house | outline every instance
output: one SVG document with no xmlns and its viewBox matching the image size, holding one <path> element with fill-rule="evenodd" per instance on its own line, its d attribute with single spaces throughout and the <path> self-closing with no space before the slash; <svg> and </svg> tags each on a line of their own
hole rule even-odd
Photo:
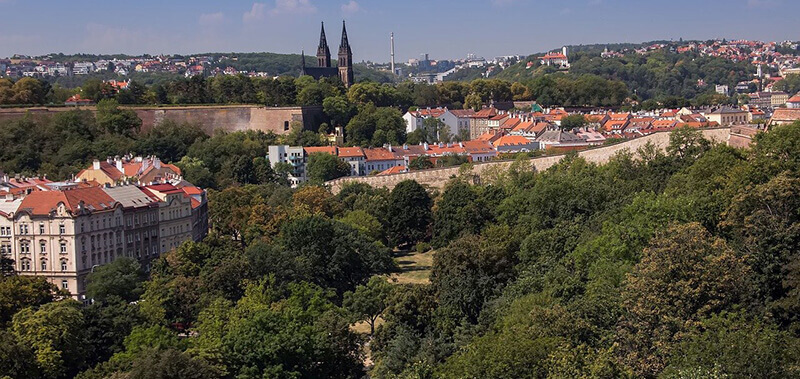
<svg viewBox="0 0 800 379">
<path fill-rule="evenodd" d="M 625 130 L 628 125 L 629 121 L 627 118 L 623 119 L 612 119 L 607 120 L 603 126 L 604 130 L 608 133 L 617 134 L 621 134 Z"/>
<path fill-rule="evenodd" d="M 769 122 L 769 126 L 788 124 L 795 122 L 800 120 L 800 109 L 792 108 L 793 109 L 785 108 L 780 108 L 775 110 Z"/>
<path fill-rule="evenodd" d="M 493 145 L 498 153 L 508 153 L 527 152 L 534 151 L 539 149 L 539 143 L 535 141 L 532 141 L 522 136 L 516 135 L 506 135 L 493 142 Z"/>
<path fill-rule="evenodd" d="M 722 126 L 726 126 L 740 124 L 745 124 L 751 121 L 751 116 L 749 112 L 740 109 L 723 106 L 705 115 L 706 119 L 711 122 L 715 122 Z"/>
<path fill-rule="evenodd" d="M 403 116 L 403 118 L 406 123 L 406 133 L 411 133 L 423 127 L 424 120 L 432 117 L 440 119 L 440 121 L 445 122 L 443 116 L 447 110 L 446 108 L 428 108 L 426 109 L 420 109 L 406 112 Z"/>
<path fill-rule="evenodd" d="M 474 114 L 470 118 L 470 139 L 475 139 L 489 131 L 489 119 L 498 115 L 497 109 L 493 107 L 484 108 Z"/>
<path fill-rule="evenodd" d="M 450 132 L 454 137 L 459 137 L 457 139 L 466 140 L 470 139 L 470 122 L 471 118 L 476 112 L 471 109 L 456 109 L 450 110 L 446 108 L 446 112 L 441 117 L 444 123 L 449 126 Z"/>
<path fill-rule="evenodd" d="M 788 109 L 800 109 L 800 93 L 799 93 L 787 100 L 786 104 Z"/>
<path fill-rule="evenodd" d="M 543 57 L 539 57 L 541 65 L 554 66 L 558 67 L 560 69 L 567 69 L 570 67 L 567 55 L 567 48 L 563 46 L 562 52 L 548 52 Z"/>
<path fill-rule="evenodd" d="M 653 127 L 652 123 L 655 121 L 654 118 L 648 117 L 640 117 L 636 118 L 631 118 L 628 123 L 624 130 L 631 132 L 642 131 L 647 131 Z"/>
<path fill-rule="evenodd" d="M 95 105 L 94 101 L 87 99 L 82 98 L 80 94 L 75 94 L 67 99 L 64 104 L 66 105 L 75 106 L 80 106 Z"/>
<path fill-rule="evenodd" d="M 365 167 L 366 157 L 361 147 L 340 147 L 338 150 L 338 157 L 343 161 L 349 164 L 351 168 L 350 176 L 361 176 L 367 174 Z"/>
<path fill-rule="evenodd" d="M 550 128 L 535 140 L 539 143 L 541 149 L 554 149 L 567 151 L 580 149 L 590 146 L 587 141 L 576 135 L 562 130 L 558 128 Z"/>
<path fill-rule="evenodd" d="M 393 148 L 389 147 L 390 148 L 367 148 L 363 149 L 365 157 L 365 169 L 367 174 L 375 172 L 380 172 L 396 166 L 400 166 L 405 167 L 406 165 L 402 156 L 397 155 L 393 152 Z"/>
<path fill-rule="evenodd" d="M 76 176 L 76 180 L 89 181 L 96 181 L 102 185 L 121 183 L 127 181 L 136 181 L 144 183 L 175 179 L 181 177 L 181 170 L 175 165 L 162 163 L 158 157 L 136 157 L 126 156 L 122 157 L 108 158 L 104 161 L 94 160 L 92 166 L 79 172 Z"/>
</svg>

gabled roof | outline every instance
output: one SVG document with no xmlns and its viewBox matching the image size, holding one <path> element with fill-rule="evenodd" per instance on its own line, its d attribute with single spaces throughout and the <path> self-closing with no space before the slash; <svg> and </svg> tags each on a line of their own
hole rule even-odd
<svg viewBox="0 0 800 379">
<path fill-rule="evenodd" d="M 491 153 L 495 151 L 491 143 L 481 140 L 471 140 L 469 141 L 465 141 L 461 143 L 468 154 L 480 154 Z"/>
<path fill-rule="evenodd" d="M 377 174 L 377 176 L 381 176 L 394 174 L 406 172 L 406 168 L 403 166 L 394 166 L 381 172 Z"/>
<path fill-rule="evenodd" d="M 464 118 L 473 116 L 476 112 L 474 110 L 470 109 L 454 109 L 448 111 L 457 117 L 462 118 Z"/>
</svg>

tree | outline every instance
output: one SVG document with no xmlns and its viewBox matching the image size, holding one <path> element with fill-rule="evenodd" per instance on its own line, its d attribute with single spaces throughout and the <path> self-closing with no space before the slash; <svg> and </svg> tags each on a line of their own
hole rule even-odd
<svg viewBox="0 0 800 379">
<path fill-rule="evenodd" d="M 332 302 L 333 294 L 316 286 L 305 283 L 291 283 L 284 292 L 268 279 L 250 284 L 245 291 L 245 295 L 231 312 L 218 345 L 229 366 L 230 376 L 243 377 L 311 378 L 349 378 L 364 375 L 360 357 L 358 340 L 355 334 L 349 330 L 349 324 Z"/>
<path fill-rule="evenodd" d="M 204 361 L 201 359 L 194 358 L 188 354 L 175 349 L 159 350 L 151 349 L 144 352 L 133 361 L 131 370 L 124 376 L 133 379 L 208 379 L 221 377 L 221 373 L 217 372 Z"/>
<path fill-rule="evenodd" d="M 335 290 L 340 294 L 354 290 L 357 286 L 365 283 L 373 275 L 387 273 L 395 268 L 388 249 L 349 226 L 321 215 L 312 215 L 292 220 L 285 224 L 273 245 L 258 242 L 249 247 L 247 253 L 257 273 L 273 273 L 279 282 L 304 281 Z"/>
<path fill-rule="evenodd" d="M 54 301 L 61 297 L 68 295 L 63 291 L 61 291 L 53 284 L 41 277 L 23 276 L 8 276 L 4 277 L 0 277 L 0 326 L 10 321 L 15 313 L 24 308 L 29 307 L 37 307 Z"/>
<path fill-rule="evenodd" d="M 108 132 L 126 136 L 130 136 L 139 131 L 142 121 L 133 110 L 119 108 L 117 101 L 112 99 L 106 99 L 100 101 L 97 106 L 97 124 Z"/>
<path fill-rule="evenodd" d="M 307 163 L 307 173 L 308 177 L 312 182 L 321 183 L 349 175 L 351 170 L 350 165 L 333 155 L 325 153 L 313 153 L 309 155 Z"/>
<path fill-rule="evenodd" d="M 39 309 L 27 308 L 22 310 L 14 316 L 11 328 L 18 341 L 33 348 L 36 364 L 47 378 L 72 377 L 83 369 L 86 344 L 85 324 L 79 302 L 72 300 L 64 300 L 43 305 Z"/>
<path fill-rule="evenodd" d="M 572 114 L 574 115 L 569 115 L 561 119 L 561 128 L 564 130 L 571 131 L 571 130 L 584 127 L 586 125 L 586 121 L 585 117 L 581 114 Z"/>
<path fill-rule="evenodd" d="M 673 354 L 676 345 L 685 339 L 685 334 L 701 320 L 716 313 L 730 309 L 734 305 L 740 303 L 748 297 L 750 271 L 743 258 L 737 255 L 723 240 L 713 237 L 697 223 L 673 226 L 656 236 L 642 254 L 642 259 L 628 276 L 626 285 L 622 293 L 622 303 L 625 313 L 617 326 L 621 360 L 631 367 L 637 376 L 654 376 L 661 372 Z"/>
<path fill-rule="evenodd" d="M 428 117 L 423 120 L 422 127 L 424 134 L 425 142 L 431 143 L 438 142 L 450 142 L 453 136 L 448 126 L 441 120 L 435 117 Z"/>
<path fill-rule="evenodd" d="M 333 97 L 328 97 L 323 100 L 323 109 L 325 113 L 330 119 L 333 126 L 343 126 L 347 125 L 356 112 L 355 106 L 348 101 L 348 99 L 342 96 L 337 96 Z"/>
<path fill-rule="evenodd" d="M 471 109 L 475 111 L 479 111 L 483 105 L 483 102 L 479 94 L 473 93 L 469 93 L 471 94 L 467 95 L 464 101 L 464 109 Z"/>
<path fill-rule="evenodd" d="M 387 236 L 391 246 L 403 246 L 412 245 L 429 237 L 429 229 L 431 221 L 431 211 L 432 201 L 426 190 L 418 182 L 411 180 L 406 180 L 397 184 L 391 192 L 389 200 Z"/>
<path fill-rule="evenodd" d="M 460 180 L 454 180 L 447 184 L 433 211 L 433 230 L 432 245 L 436 248 L 444 247 L 451 241 L 456 240 L 462 233 L 471 234 L 478 234 L 482 228 L 491 219 L 491 212 L 479 198 L 478 193 L 468 184 Z"/>
<path fill-rule="evenodd" d="M 413 158 L 409 163 L 409 169 L 414 170 L 423 170 L 433 168 L 434 166 L 429 157 L 423 154 Z"/>
<path fill-rule="evenodd" d="M 676 351 L 664 373 L 664 377 L 686 377 L 681 374 L 691 370 L 710 373 L 717 372 L 719 377 L 747 377 L 778 378 L 793 377 L 799 374 L 797 364 L 800 359 L 798 355 L 798 339 L 759 318 L 750 319 L 741 313 L 722 313 L 702 321 L 700 327 L 690 332 L 685 341 L 679 344 Z"/>
<path fill-rule="evenodd" d="M 437 293 L 441 307 L 460 320 L 462 318 L 469 323 L 475 324 L 485 303 L 499 294 L 505 284 L 514 277 L 515 251 L 517 247 L 512 241 L 509 228 L 495 227 L 481 238 L 473 235 L 461 237 L 437 252 L 434 258 L 431 282 Z"/>
<path fill-rule="evenodd" d="M 667 147 L 667 151 L 670 155 L 678 158 L 682 160 L 686 159 L 690 163 L 697 159 L 711 147 L 711 142 L 704 138 L 701 131 L 690 127 L 681 127 L 673 131 L 670 135 L 670 141 Z"/>
<path fill-rule="evenodd" d="M 370 279 L 366 285 L 358 285 L 354 292 L 345 292 L 343 304 L 346 309 L 352 314 L 355 320 L 368 322 L 370 328 L 370 336 L 374 335 L 375 331 L 375 323 L 388 306 L 388 302 L 393 290 L 393 286 L 384 278 L 379 276 L 375 276 Z"/>
<path fill-rule="evenodd" d="M 89 297 L 97 301 L 107 301 L 110 297 L 115 296 L 128 302 L 136 300 L 143 291 L 142 283 L 146 278 L 146 274 L 142 271 L 138 262 L 132 258 L 126 257 L 120 257 L 108 264 L 102 265 L 97 268 L 87 276 L 86 292 Z"/>
</svg>

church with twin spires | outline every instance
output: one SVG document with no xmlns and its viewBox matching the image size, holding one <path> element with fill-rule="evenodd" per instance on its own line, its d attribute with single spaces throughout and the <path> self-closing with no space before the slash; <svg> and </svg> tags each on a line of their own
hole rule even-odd
<svg viewBox="0 0 800 379">
<path fill-rule="evenodd" d="M 331 63 L 331 54 L 327 42 L 323 22 L 322 25 L 319 44 L 317 52 L 317 67 L 306 67 L 304 51 L 302 54 L 302 62 L 301 75 L 307 75 L 317 79 L 324 77 L 339 77 L 344 85 L 349 88 L 354 83 L 354 79 L 352 53 L 348 40 L 345 24 L 343 20 L 342 35 L 338 55 L 337 67 L 332 67 Z"/>
</svg>

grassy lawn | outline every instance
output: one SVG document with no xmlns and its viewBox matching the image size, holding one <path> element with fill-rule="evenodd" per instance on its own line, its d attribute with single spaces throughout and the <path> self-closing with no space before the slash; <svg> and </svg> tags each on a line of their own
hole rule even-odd
<svg viewBox="0 0 800 379">
<path fill-rule="evenodd" d="M 400 272 L 392 274 L 389 278 L 390 282 L 400 284 L 428 284 L 433 262 L 434 250 L 420 254 L 415 251 L 402 251 L 395 253 L 395 261 L 400 268 Z"/>
</svg>

